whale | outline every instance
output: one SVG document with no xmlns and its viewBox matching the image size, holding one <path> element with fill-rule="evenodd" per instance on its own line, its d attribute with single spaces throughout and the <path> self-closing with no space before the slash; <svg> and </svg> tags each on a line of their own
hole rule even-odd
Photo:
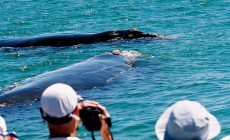
<svg viewBox="0 0 230 140">
<path fill-rule="evenodd" d="M 23 81 L 13 88 L 4 92 L 0 96 L 0 105 L 1 107 L 14 105 L 25 102 L 33 102 L 40 99 L 41 95 L 46 88 L 53 84 L 58 83 L 62 83 L 70 85 L 74 90 L 78 91 L 87 90 L 103 86 L 110 83 L 112 79 L 116 77 L 120 74 L 128 70 L 131 66 L 137 56 L 140 56 L 140 53 L 133 51 L 124 51 L 124 55 L 119 51 L 114 50 L 113 53 L 107 53 L 96 56 L 93 57 L 81 62 L 65 67 L 52 71 L 41 74 Z"/>
<path fill-rule="evenodd" d="M 89 44 L 101 42 L 118 40 L 146 38 L 156 38 L 160 39 L 167 38 L 171 38 L 168 36 L 163 36 L 158 34 L 146 33 L 136 29 L 130 29 L 128 30 L 107 31 L 104 32 L 92 34 L 60 34 L 50 35 L 38 36 L 26 38 L 22 38 L 6 39 L 0 40 L 0 47 L 19 47 L 48 46 L 60 47 L 65 46 L 72 46 L 82 44 Z"/>
</svg>

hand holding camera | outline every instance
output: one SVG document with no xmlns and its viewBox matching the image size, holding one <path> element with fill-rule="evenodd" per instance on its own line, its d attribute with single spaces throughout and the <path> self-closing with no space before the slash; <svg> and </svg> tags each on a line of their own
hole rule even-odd
<svg viewBox="0 0 230 140">
<path fill-rule="evenodd" d="M 83 124 L 88 131 L 98 131 L 100 130 L 105 131 L 102 129 L 109 129 L 112 125 L 111 121 L 110 116 L 105 107 L 103 106 L 102 106 L 96 102 L 90 101 L 83 101 L 82 104 L 81 108 L 79 112 L 79 115 L 83 123 Z M 104 122 L 105 120 L 105 124 Z"/>
<path fill-rule="evenodd" d="M 103 113 L 100 109 L 92 107 L 87 107 L 85 108 L 81 110 L 80 110 L 79 114 L 81 119 L 83 123 L 83 124 L 88 131 L 96 131 L 100 130 L 101 126 L 101 122 L 98 116 L 98 114 L 103 114 Z"/>
</svg>

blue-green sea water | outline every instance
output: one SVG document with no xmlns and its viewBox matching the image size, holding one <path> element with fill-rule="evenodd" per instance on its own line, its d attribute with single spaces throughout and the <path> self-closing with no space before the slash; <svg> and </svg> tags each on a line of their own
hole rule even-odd
<svg viewBox="0 0 230 140">
<path fill-rule="evenodd" d="M 156 33 L 164 35 L 176 36 L 179 39 L 171 40 L 156 40 L 146 39 L 127 41 L 117 41 L 58 48 L 52 47 L 40 47 L 16 49 L 10 48 L 0 48 L 0 89 L 2 94 L 4 88 L 26 79 L 37 75 L 73 64 L 114 49 L 129 50 L 135 50 L 141 52 L 142 56 L 135 63 L 131 69 L 115 78 L 110 84 L 90 90 L 84 91 L 80 93 L 85 99 L 95 100 L 106 106 L 112 117 L 113 126 L 111 130 L 116 140 L 144 140 L 157 139 L 154 129 L 156 122 L 165 109 L 177 101 L 187 99 L 197 101 L 204 105 L 211 113 L 217 117 L 222 127 L 221 133 L 214 139 L 219 139 L 230 134 L 230 32 L 230 0 L 222 0 L 218 1 L 206 0 L 143 0 L 135 1 L 130 0 L 126 1 L 116 0 L 110 1 L 96 0 L 0 0 L 0 39 L 16 38 L 21 37 L 29 37 L 46 34 L 69 33 L 96 33 L 108 30 L 123 30 L 131 28 L 136 28 L 144 32 Z M 30 104 L 22 104 L 10 107 L 0 108 L 0 114 L 5 117 L 9 131 L 16 131 L 18 135 L 21 139 L 47 139 L 49 133 L 46 124 L 42 122 L 38 109 L 40 105 L 38 101 Z M 91 139 L 90 133 L 85 130 L 83 126 L 80 126 L 79 135 L 81 139 Z M 96 138 L 101 139 L 99 134 L 96 132 Z"/>
</svg>

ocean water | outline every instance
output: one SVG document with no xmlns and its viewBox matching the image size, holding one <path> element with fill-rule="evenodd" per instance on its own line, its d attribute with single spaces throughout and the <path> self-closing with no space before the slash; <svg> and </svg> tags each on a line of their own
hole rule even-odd
<svg viewBox="0 0 230 140">
<path fill-rule="evenodd" d="M 111 115 L 113 126 L 111 130 L 115 140 L 142 140 L 157 139 L 154 129 L 156 122 L 165 109 L 177 101 L 187 99 L 199 102 L 207 108 L 211 113 L 217 117 L 222 127 L 221 132 L 215 139 L 219 139 L 230 134 L 230 62 L 230 0 L 213 1 L 209 0 L 181 0 L 177 1 L 169 0 L 158 0 L 124 1 L 116 0 L 112 1 L 94 0 L 81 0 L 77 1 L 73 0 L 0 0 L 0 39 L 37 36 L 38 35 L 64 33 L 96 33 L 111 30 L 123 30 L 132 28 L 136 28 L 144 32 L 156 33 L 164 35 L 176 36 L 179 39 L 171 40 L 159 40 L 145 39 L 116 41 L 67 47 L 45 47 L 21 48 L 17 49 L 11 48 L 0 48 L 0 60 L 1 64 L 0 71 L 0 91 L 2 95 L 5 88 L 28 78 L 73 64 L 114 49 L 129 50 L 133 50 L 141 52 L 142 56 L 135 62 L 133 67 L 128 71 L 115 78 L 110 84 L 90 90 L 82 91 L 80 94 L 86 99 L 94 100 L 106 106 Z M 21 139 L 47 139 L 49 133 L 46 124 L 42 122 L 38 109 L 40 105 L 39 101 L 28 104 L 22 104 L 4 108 L 0 108 L 0 114 L 5 117 L 9 131 L 16 131 L 18 135 Z M 85 130 L 83 126 L 80 126 L 79 133 L 79 137 L 86 140 L 91 139 L 91 134 Z M 99 134 L 96 132 L 96 139 L 101 139 Z"/>
</svg>

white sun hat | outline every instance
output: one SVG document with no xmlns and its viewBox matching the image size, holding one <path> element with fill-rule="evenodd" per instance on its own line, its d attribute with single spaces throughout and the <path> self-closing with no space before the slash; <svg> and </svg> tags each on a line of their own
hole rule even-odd
<svg viewBox="0 0 230 140">
<path fill-rule="evenodd" d="M 77 94 L 74 90 L 73 88 L 68 85 L 60 83 L 59 83 L 52 85 L 46 89 L 43 93 L 41 97 L 41 107 L 44 112 L 45 113 L 51 117 L 57 118 L 61 118 L 72 113 L 76 107 L 78 103 L 78 98 Z"/>
<path fill-rule="evenodd" d="M 0 135 L 4 135 L 8 134 L 7 131 L 6 123 L 3 117 L 1 115 L 0 117 Z"/>
<path fill-rule="evenodd" d="M 159 140 L 189 140 L 196 139 L 205 140 L 209 140 L 213 138 L 219 134 L 221 129 L 220 125 L 217 119 L 204 108 L 200 103 L 193 101 L 186 100 L 182 100 L 177 102 L 168 108 L 162 115 L 157 122 L 155 127 L 155 131 L 157 136 Z"/>
<path fill-rule="evenodd" d="M 225 137 L 220 139 L 221 140 L 230 140 L 230 135 L 229 135 Z"/>
</svg>

